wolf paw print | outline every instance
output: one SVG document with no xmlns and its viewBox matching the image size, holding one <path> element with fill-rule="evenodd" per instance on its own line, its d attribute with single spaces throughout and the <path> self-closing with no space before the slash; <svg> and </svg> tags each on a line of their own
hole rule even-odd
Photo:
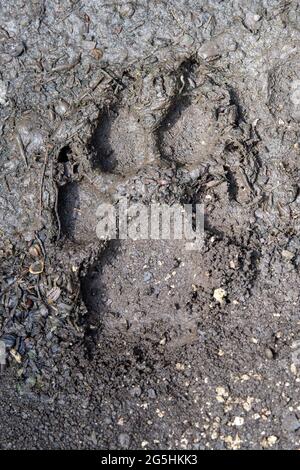
<svg viewBox="0 0 300 470">
<path fill-rule="evenodd" d="M 97 335 L 100 325 L 109 332 L 120 330 L 145 332 L 162 322 L 178 326 L 178 331 L 189 329 L 195 333 L 200 304 L 218 303 L 213 296 L 214 289 L 223 288 L 226 293 L 224 303 L 244 300 L 249 294 L 249 286 L 255 277 L 256 263 L 254 254 L 243 248 L 244 234 L 248 224 L 251 201 L 255 194 L 254 184 L 258 169 L 254 154 L 249 151 L 249 129 L 241 122 L 238 106 L 229 87 L 222 83 L 222 77 L 212 76 L 192 61 L 183 64 L 177 73 L 136 80 L 122 93 L 119 102 L 101 113 L 87 153 L 88 170 L 68 179 L 64 172 L 66 162 L 61 163 L 61 184 L 58 196 L 58 210 L 62 235 L 71 251 L 82 254 L 83 268 L 81 278 L 82 297 L 89 313 L 87 322 L 89 332 Z M 129 202 L 184 203 L 204 203 L 207 210 L 206 223 L 206 248 L 200 252 L 189 252 L 182 241 L 151 240 L 99 242 L 96 235 L 96 214 L 99 204 L 104 202 L 117 203 L 124 195 Z M 71 155 L 72 165 L 79 158 Z M 225 258 L 226 269 L 221 268 Z M 222 260 L 218 256 L 221 248 Z"/>
</svg>

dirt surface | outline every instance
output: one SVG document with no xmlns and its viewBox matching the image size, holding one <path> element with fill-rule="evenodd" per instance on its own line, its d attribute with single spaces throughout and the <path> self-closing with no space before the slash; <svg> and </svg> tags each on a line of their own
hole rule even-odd
<svg viewBox="0 0 300 470">
<path fill-rule="evenodd" d="M 0 134 L 1 138 L 0 207 L 0 338 L 7 348 L 7 366 L 0 379 L 0 448 L 5 449 L 240 449 L 295 449 L 300 447 L 300 288 L 299 187 L 300 54 L 299 49 L 300 6 L 298 1 L 254 0 L 221 1 L 215 0 L 131 1 L 4 1 L 0 3 Z M 96 209 L 101 202 L 117 203 L 124 195 L 131 202 L 202 203 L 205 208 L 205 244 L 201 252 L 188 252 L 181 241 L 100 241 L 96 234 Z M 217 288 L 225 292 L 223 301 L 218 301 Z"/>
</svg>

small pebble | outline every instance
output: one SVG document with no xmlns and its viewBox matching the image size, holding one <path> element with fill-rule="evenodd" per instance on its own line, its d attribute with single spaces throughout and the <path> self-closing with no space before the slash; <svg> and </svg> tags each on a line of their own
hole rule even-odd
<svg viewBox="0 0 300 470">
<path fill-rule="evenodd" d="M 265 347 L 265 354 L 266 358 L 271 360 L 272 359 L 274 358 L 274 354 L 272 350 L 272 349 L 267 347 L 266 349 Z"/>
<path fill-rule="evenodd" d="M 132 397 L 139 397 L 142 393 L 141 387 L 140 386 L 136 386 L 134 387 L 129 391 L 131 392 L 129 392 Z"/>
<path fill-rule="evenodd" d="M 126 433 L 122 433 L 118 436 L 118 440 L 121 447 L 128 448 L 130 443 L 130 436 Z"/>
<path fill-rule="evenodd" d="M 152 273 L 148 271 L 147 270 L 144 274 L 144 282 L 148 282 L 150 281 L 152 277 Z"/>
<path fill-rule="evenodd" d="M 154 389 L 150 388 L 149 390 L 148 388 L 148 397 L 151 399 L 155 399 L 156 397 L 156 393 Z"/>
<path fill-rule="evenodd" d="M 294 257 L 294 253 L 290 252 L 292 251 L 287 250 L 283 250 L 282 253 L 283 258 L 288 259 L 286 260 L 291 261 Z"/>
<path fill-rule="evenodd" d="M 222 304 L 224 303 L 224 299 L 227 295 L 227 291 L 222 288 L 218 288 L 214 290 L 213 296 L 218 303 Z"/>
</svg>

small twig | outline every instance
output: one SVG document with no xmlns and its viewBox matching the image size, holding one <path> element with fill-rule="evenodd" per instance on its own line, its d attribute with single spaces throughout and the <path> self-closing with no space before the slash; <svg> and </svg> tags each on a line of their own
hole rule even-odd
<svg viewBox="0 0 300 470">
<path fill-rule="evenodd" d="M 47 163 L 48 161 L 48 154 L 46 154 L 44 163 L 42 173 L 40 187 L 40 218 L 42 215 L 42 210 L 43 200 L 42 202 L 43 196 L 43 187 L 45 175 Z"/>
<path fill-rule="evenodd" d="M 7 176 L 5 175 L 4 174 L 4 179 L 8 192 L 11 193 L 11 190 L 7 180 Z"/>
<path fill-rule="evenodd" d="M 21 155 L 25 163 L 26 167 L 28 167 L 28 164 L 25 152 L 24 145 L 22 141 L 21 137 L 18 132 L 17 134 L 16 132 L 16 139 L 19 149 Z"/>
<path fill-rule="evenodd" d="M 108 71 L 105 69 L 101 67 L 100 69 L 103 74 L 109 79 L 114 81 L 117 85 L 121 85 L 120 84 L 117 79 L 113 76 L 112 72 Z M 123 87 L 123 84 L 122 85 Z"/>
<path fill-rule="evenodd" d="M 78 104 L 89 94 L 89 92 L 93 91 L 101 84 L 104 79 L 104 77 L 102 76 L 94 83 L 89 85 L 88 89 L 79 97 L 77 105 Z"/>
<path fill-rule="evenodd" d="M 35 232 L 35 236 L 40 247 L 44 258 L 46 257 L 46 253 L 44 247 L 44 246 L 37 232 Z"/>
<path fill-rule="evenodd" d="M 60 239 L 61 229 L 61 224 L 59 215 L 58 210 L 58 188 L 56 183 L 54 183 L 55 185 L 55 189 L 56 193 L 55 198 L 55 206 L 54 208 L 57 221 L 58 229 L 57 239 L 59 240 Z"/>
<path fill-rule="evenodd" d="M 69 71 L 75 67 L 75 66 L 79 64 L 81 59 L 81 55 L 79 55 L 72 63 L 68 64 L 62 64 L 52 68 L 51 70 L 51 74 L 52 73 L 56 72 Z"/>
</svg>

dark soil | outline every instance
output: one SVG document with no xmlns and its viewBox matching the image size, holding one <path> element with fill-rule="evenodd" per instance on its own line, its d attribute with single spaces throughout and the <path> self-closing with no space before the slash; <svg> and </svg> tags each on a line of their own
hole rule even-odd
<svg viewBox="0 0 300 470">
<path fill-rule="evenodd" d="M 263 449 L 295 449 L 300 447 L 300 288 L 299 187 L 300 54 L 299 47 L 300 6 L 298 0 L 195 1 L 191 0 L 122 2 L 40 0 L 4 2 L 0 6 L 0 108 L 1 164 L 0 181 L 0 337 L 7 349 L 6 368 L 0 378 L 0 448 L 5 449 Z M 131 202 L 202 203 L 205 209 L 205 243 L 202 251 L 187 251 L 182 241 L 100 241 L 96 233 L 96 210 L 101 202 L 117 203 L 124 195 Z M 216 300 L 216 288 L 226 291 L 223 303 Z"/>
</svg>

